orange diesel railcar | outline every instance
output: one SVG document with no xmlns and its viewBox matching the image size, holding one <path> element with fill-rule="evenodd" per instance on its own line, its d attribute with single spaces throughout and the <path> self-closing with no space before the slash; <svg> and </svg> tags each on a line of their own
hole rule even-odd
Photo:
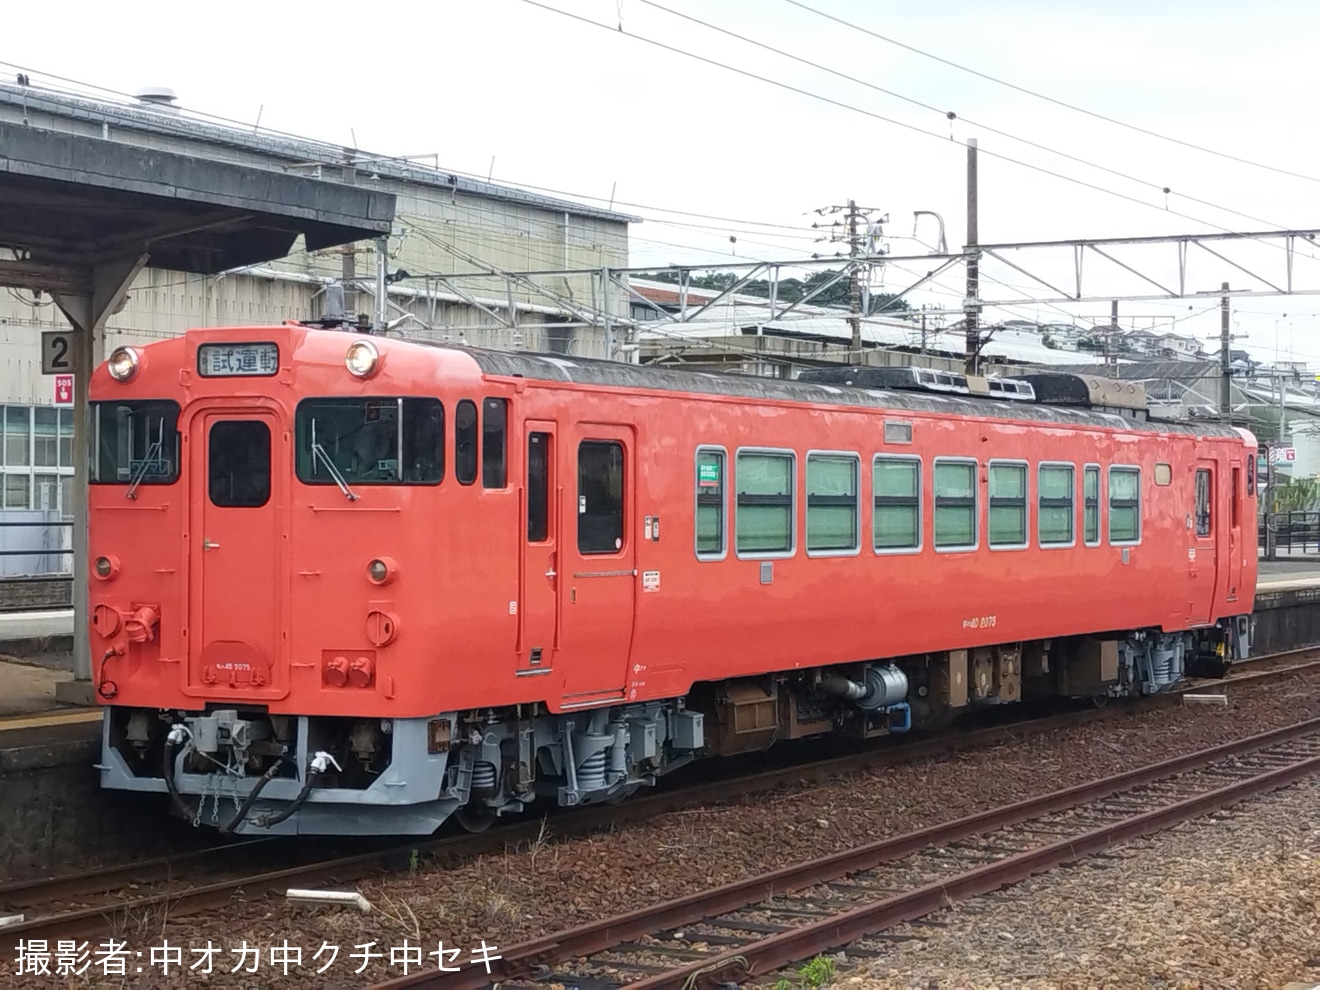
<svg viewBox="0 0 1320 990">
<path fill-rule="evenodd" d="M 103 786 L 170 793 L 180 813 L 231 832 L 429 833 L 452 814 L 471 829 L 547 795 L 566 805 L 616 799 L 692 760 L 830 732 L 867 737 L 945 721 L 968 709 L 1041 696 L 1114 697 L 1162 691 L 1194 664 L 1245 657 L 1256 577 L 1254 438 L 1228 426 L 1150 421 L 1132 387 L 1054 375 L 1008 382 L 898 369 L 822 371 L 796 382 L 696 374 L 550 356 L 436 347 L 299 324 L 203 331 L 115 353 L 91 380 L 92 482 L 90 505 L 92 663 L 105 713 Z"/>
</svg>

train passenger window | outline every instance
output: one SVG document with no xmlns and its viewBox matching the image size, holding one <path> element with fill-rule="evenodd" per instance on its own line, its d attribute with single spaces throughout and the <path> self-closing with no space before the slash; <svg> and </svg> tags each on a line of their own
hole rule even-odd
<svg viewBox="0 0 1320 990">
<path fill-rule="evenodd" d="M 807 552 L 843 552 L 854 553 L 860 550 L 859 523 L 859 458 L 850 455 L 810 454 L 807 458 L 807 480 L 806 538 Z"/>
<path fill-rule="evenodd" d="M 1211 471 L 1207 469 L 1197 469 L 1195 476 L 1195 532 L 1198 537 L 1206 537 L 1211 535 Z"/>
<path fill-rule="evenodd" d="M 873 464 L 873 543 L 875 551 L 917 550 L 921 545 L 921 506 L 920 502 L 921 462 L 915 458 L 877 457 Z"/>
<path fill-rule="evenodd" d="M 624 472 L 622 444 L 614 441 L 584 441 L 579 445 L 578 466 L 578 548 L 582 554 L 602 554 L 619 552 L 623 547 Z"/>
<path fill-rule="evenodd" d="M 699 448 L 696 455 L 696 554 L 702 558 L 722 557 L 726 551 L 726 456 L 723 450 Z"/>
<path fill-rule="evenodd" d="M 89 481 L 94 484 L 171 484 L 179 478 L 180 444 L 177 422 L 180 408 L 174 401 L 152 400 L 94 402 L 90 404 L 91 420 L 91 460 Z"/>
<path fill-rule="evenodd" d="M 508 401 L 504 399 L 489 398 L 484 401 L 483 410 L 482 463 L 483 489 L 504 489 L 507 483 L 507 460 L 506 437 L 508 413 Z"/>
<path fill-rule="evenodd" d="M 531 432 L 528 439 L 527 508 L 527 539 L 529 543 L 547 542 L 549 533 L 549 474 L 551 437 L 549 433 Z"/>
<path fill-rule="evenodd" d="M 335 485 L 438 484 L 444 476 L 444 408 L 438 400 L 429 398 L 374 397 L 308 399 L 300 403 L 295 414 L 296 471 L 299 481 L 313 485 Z"/>
<path fill-rule="evenodd" d="M 1109 539 L 1111 544 L 1139 542 L 1141 534 L 1140 507 L 1140 469 L 1133 467 L 1113 467 L 1109 473 Z"/>
<path fill-rule="evenodd" d="M 937 550 L 972 549 L 978 545 L 977 466 L 976 461 L 954 460 L 937 458 L 934 467 L 934 491 L 935 501 L 934 524 L 934 542 Z"/>
<path fill-rule="evenodd" d="M 1037 525 L 1039 542 L 1042 546 L 1068 546 L 1074 543 L 1074 502 L 1075 484 L 1073 465 L 1041 464 L 1038 470 L 1038 521 Z"/>
<path fill-rule="evenodd" d="M 997 549 L 1020 548 L 1027 546 L 1027 465 L 990 461 L 989 470 L 989 546 Z"/>
<path fill-rule="evenodd" d="M 220 507 L 261 507 L 269 501 L 271 489 L 271 436 L 267 423 L 255 420 L 235 420 L 215 422 L 209 431 L 207 461 L 209 498 L 213 505 Z"/>
<path fill-rule="evenodd" d="M 1257 493 L 1256 454 L 1247 454 L 1247 493 L 1248 497 L 1254 497 Z"/>
<path fill-rule="evenodd" d="M 1100 538 L 1099 512 L 1100 508 L 1099 490 L 1100 480 L 1100 470 L 1098 465 L 1086 465 L 1084 471 L 1083 512 L 1084 531 L 1083 538 L 1086 546 L 1099 546 Z"/>
<path fill-rule="evenodd" d="M 790 554 L 794 547 L 794 510 L 795 470 L 794 457 L 791 453 L 741 452 L 737 454 L 736 550 L 741 554 Z"/>
<path fill-rule="evenodd" d="M 475 482 L 477 474 L 477 411 L 475 403 L 471 400 L 465 399 L 458 403 L 455 412 L 455 477 L 461 485 L 471 485 Z"/>
</svg>

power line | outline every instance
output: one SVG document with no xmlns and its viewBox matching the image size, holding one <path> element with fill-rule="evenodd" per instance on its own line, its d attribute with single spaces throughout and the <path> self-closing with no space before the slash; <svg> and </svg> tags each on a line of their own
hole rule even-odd
<svg viewBox="0 0 1320 990">
<path fill-rule="evenodd" d="M 943 143 L 946 139 L 932 131 L 809 90 L 744 69 L 635 33 L 622 32 L 627 37 L 682 56 L 759 81 L 790 92 L 939 140 Z M 981 151 L 987 155 L 1098 192 L 1191 221 L 1230 234 L 1243 233 L 1179 211 L 1161 207 L 1145 200 L 997 152 Z M 524 3 L 615 34 L 620 33 L 617 28 L 534 0 L 522 0 Z M 1280 250 L 1285 248 L 1267 241 L 1260 241 Z"/>
<path fill-rule="evenodd" d="M 1124 128 L 1200 152 L 1276 173 L 1313 182 L 1320 182 L 1320 178 L 1284 169 L 1209 148 L 1163 134 L 1101 114 L 996 77 L 880 34 L 843 18 L 827 13 L 798 0 L 783 1 L 811 13 L 879 40 L 1003 86 L 1061 107 Z"/>
<path fill-rule="evenodd" d="M 957 115 L 932 105 L 765 43 L 665 6 L 652 0 L 639 0 L 639 2 L 722 34 L 883 94 L 936 113 L 953 121 Z M 1144 185 L 1168 195 L 1173 191 L 1168 186 L 1132 175 L 1005 131 L 964 116 L 961 121 L 985 131 L 1140 185 Z M 1285 225 L 1236 210 L 1187 194 L 1178 192 L 1173 194 L 1195 203 L 1273 227 L 1281 227 Z"/>
</svg>

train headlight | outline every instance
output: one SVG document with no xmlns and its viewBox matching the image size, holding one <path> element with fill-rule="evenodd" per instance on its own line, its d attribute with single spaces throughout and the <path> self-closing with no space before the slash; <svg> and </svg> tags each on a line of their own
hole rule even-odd
<svg viewBox="0 0 1320 990">
<path fill-rule="evenodd" d="M 350 373 L 359 378 L 368 378 L 377 370 L 379 363 L 379 353 L 375 346 L 370 341 L 360 340 L 350 345 L 346 353 L 345 364 Z"/>
<path fill-rule="evenodd" d="M 140 360 L 137 352 L 133 347 L 118 347 L 111 355 L 107 363 L 110 375 L 119 382 L 128 382 L 137 374 L 140 364 Z"/>
</svg>

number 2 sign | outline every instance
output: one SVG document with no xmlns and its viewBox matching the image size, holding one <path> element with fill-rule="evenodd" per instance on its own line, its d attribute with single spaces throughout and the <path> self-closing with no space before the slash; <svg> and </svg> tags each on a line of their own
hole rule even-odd
<svg viewBox="0 0 1320 990">
<path fill-rule="evenodd" d="M 64 331 L 49 331 L 41 334 L 42 375 L 72 374 L 75 370 L 73 360 L 73 333 Z"/>
</svg>

